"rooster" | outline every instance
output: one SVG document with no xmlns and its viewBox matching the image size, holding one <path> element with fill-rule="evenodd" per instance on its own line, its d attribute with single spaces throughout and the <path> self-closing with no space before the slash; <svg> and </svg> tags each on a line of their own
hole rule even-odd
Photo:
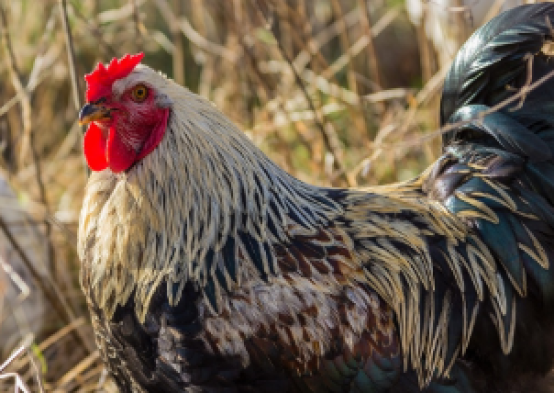
<svg viewBox="0 0 554 393">
<path fill-rule="evenodd" d="M 502 14 L 477 31 L 460 51 L 446 79 L 441 106 L 441 122 L 451 128 L 443 137 L 443 155 L 418 178 L 404 183 L 367 189 L 322 188 L 300 182 L 275 165 L 227 118 L 210 103 L 141 63 L 142 53 L 117 59 L 87 75 L 87 103 L 79 114 L 80 122 L 89 125 L 84 140 L 84 154 L 93 173 L 88 183 L 80 219 L 79 254 L 82 264 L 81 285 L 86 295 L 100 352 L 121 392 L 424 392 L 449 393 L 538 391 L 554 357 L 554 203 L 554 85 L 550 80 L 496 111 L 495 106 L 554 70 L 550 56 L 542 48 L 552 37 L 550 18 L 554 17 L 554 4 L 527 5 Z"/>
</svg>

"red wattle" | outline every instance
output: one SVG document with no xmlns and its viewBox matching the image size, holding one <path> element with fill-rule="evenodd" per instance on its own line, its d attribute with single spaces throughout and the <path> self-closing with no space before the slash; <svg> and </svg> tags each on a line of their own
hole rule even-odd
<svg viewBox="0 0 554 393">
<path fill-rule="evenodd" d="M 117 173 L 125 171 L 138 161 L 146 156 L 156 148 L 163 138 L 167 125 L 170 109 L 164 109 L 161 114 L 160 119 L 157 123 L 148 133 L 148 139 L 145 140 L 139 154 L 130 146 L 124 142 L 120 134 L 125 130 L 117 130 L 112 126 L 109 130 L 108 137 L 104 136 L 102 129 L 95 123 L 90 123 L 88 130 L 85 135 L 84 142 L 84 151 L 87 162 L 92 171 L 101 171 L 109 167 L 113 173 Z"/>
<path fill-rule="evenodd" d="M 110 128 L 107 145 L 106 156 L 107 156 L 108 164 L 113 173 L 117 173 L 125 171 L 134 164 L 137 158 L 137 154 L 133 148 L 123 143 L 121 136 L 117 131 L 112 128 Z"/>
<path fill-rule="evenodd" d="M 108 164 L 106 154 L 106 139 L 103 135 L 101 128 L 97 126 L 94 122 L 90 123 L 87 131 L 84 137 L 84 152 L 87 163 L 91 170 L 96 171 L 101 171 L 107 168 Z"/>
<path fill-rule="evenodd" d="M 167 126 L 170 110 L 165 108 L 162 112 L 161 119 L 151 132 L 150 136 L 143 146 L 142 150 L 136 159 L 139 160 L 143 158 L 156 148 L 163 138 Z"/>
</svg>

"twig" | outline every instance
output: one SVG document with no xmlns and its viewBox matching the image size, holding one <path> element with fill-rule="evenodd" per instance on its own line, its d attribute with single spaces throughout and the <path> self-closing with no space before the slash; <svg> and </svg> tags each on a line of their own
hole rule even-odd
<svg viewBox="0 0 554 393">
<path fill-rule="evenodd" d="M 340 33 L 340 40 L 346 63 L 346 72 L 348 87 L 358 98 L 359 96 L 359 92 L 355 67 L 353 62 L 354 56 L 350 54 L 351 43 L 346 26 L 342 9 L 339 0 L 331 0 L 333 11 L 336 15 L 337 19 L 341 21 L 339 25 Z M 357 129 L 369 130 L 368 124 L 363 107 L 359 108 L 349 106 L 348 108 L 352 121 Z M 371 32 L 368 28 L 368 38 L 372 44 Z"/>
<path fill-rule="evenodd" d="M 26 93 L 30 95 L 41 82 L 50 74 L 51 66 L 55 61 L 57 59 L 59 50 L 57 45 L 48 45 L 47 39 L 54 29 L 55 23 L 55 15 L 52 11 L 46 24 L 45 31 L 38 46 L 39 50 L 34 62 L 33 67 L 24 90 L 16 93 L 15 96 L 8 100 L 0 109 L 0 117 L 5 115 L 14 105 L 18 104 L 25 94 Z M 11 37 L 7 36 L 5 41 L 9 44 L 9 48 L 11 48 Z M 7 31 L 2 33 L 7 35 Z"/>
<path fill-rule="evenodd" d="M 137 48 L 137 52 L 139 52 L 143 50 L 143 39 L 141 31 L 141 25 L 140 16 L 137 3 L 136 4 L 136 0 L 130 0 L 132 8 L 134 25 L 135 27 L 135 44 Z"/>
<path fill-rule="evenodd" d="M 41 276 L 36 269 L 34 265 L 30 260 L 11 232 L 9 228 L 0 216 L 0 229 L 4 234 L 24 264 L 31 274 L 35 282 L 45 295 L 56 311 L 66 324 L 70 324 L 76 318 L 74 314 L 50 276 Z M 92 348 L 89 344 L 88 340 L 81 335 L 79 331 L 76 331 L 75 338 L 82 343 L 85 349 L 92 352 Z"/>
<path fill-rule="evenodd" d="M 400 133 L 401 135 L 408 131 L 414 121 L 418 108 L 424 103 L 429 101 L 433 97 L 440 92 L 440 89 L 449 70 L 451 63 L 447 63 L 432 77 L 427 82 L 421 91 L 417 95 L 414 100 L 410 103 L 410 107 L 400 127 Z"/>
<path fill-rule="evenodd" d="M 30 335 L 25 337 L 23 344 L 11 353 L 7 360 L 3 362 L 0 366 L 0 373 L 1 373 L 11 364 L 23 353 L 26 351 L 31 344 L 33 339 L 32 335 Z M 30 391 L 21 378 L 17 373 L 7 373 L 3 374 L 0 374 L 0 380 L 2 379 L 13 378 L 15 379 L 15 392 L 18 392 L 20 390 L 26 393 L 29 393 Z"/>
<path fill-rule="evenodd" d="M 77 77 L 77 73 L 75 63 L 75 57 L 73 45 L 73 41 L 67 14 L 67 7 L 66 0 L 58 0 L 59 7 L 63 25 L 68 57 L 68 63 L 73 94 L 73 99 L 76 111 L 79 111 L 82 106 L 81 96 L 81 92 Z M 83 153 L 83 156 L 82 154 L 86 177 L 90 176 L 90 170 L 86 164 Z M 86 126 L 82 127 L 83 135 L 86 130 Z"/>
<path fill-rule="evenodd" d="M 73 45 L 73 41 L 68 20 L 67 11 L 67 7 L 66 0 L 58 0 L 64 31 L 66 43 L 68 58 L 69 69 L 72 87 L 74 105 L 77 111 L 82 107 L 81 92 L 77 77 L 77 73 L 75 63 L 75 57 Z"/>
<path fill-rule="evenodd" d="M 336 17 L 339 22 L 339 36 L 342 48 L 342 52 L 345 53 L 346 57 L 347 69 L 346 68 L 348 86 L 351 91 L 357 94 L 357 83 L 352 62 L 352 57 L 348 51 L 351 46 L 345 21 L 341 6 L 338 0 L 331 0 L 332 9 Z"/>
<path fill-rule="evenodd" d="M 482 22 L 484 24 L 486 23 L 496 16 L 500 11 L 504 5 L 505 1 L 507 0 L 495 0 L 495 1 L 489 9 Z"/>
<path fill-rule="evenodd" d="M 25 393 L 30 393 L 30 391 L 23 381 L 21 377 L 16 373 L 7 373 L 1 374 L 8 366 L 24 352 L 25 352 L 28 347 L 30 343 L 25 343 L 11 353 L 8 359 L 0 365 L 0 380 L 10 378 L 14 378 L 15 382 L 15 392 L 21 391 Z"/>
<path fill-rule="evenodd" d="M 466 120 L 446 125 L 435 131 L 418 138 L 414 138 L 413 140 L 398 143 L 386 144 L 385 143 L 379 144 L 379 147 L 385 149 L 393 149 L 403 147 L 408 147 L 422 144 L 422 143 L 444 134 L 457 128 L 476 120 L 481 120 L 488 115 L 503 109 L 512 103 L 526 96 L 532 91 L 550 79 L 554 78 L 554 72 L 553 70 L 533 83 L 522 87 L 518 92 L 501 102 L 491 107 L 487 110 L 479 113 L 476 117 Z"/>
<path fill-rule="evenodd" d="M 86 321 L 84 317 L 79 317 L 71 322 L 71 323 L 66 325 L 55 333 L 43 341 L 38 345 L 38 349 L 43 352 L 52 345 L 73 331 L 77 330 L 86 324 Z"/>
<path fill-rule="evenodd" d="M 456 7 L 463 8 L 463 11 L 453 13 L 454 22 L 455 26 L 454 25 L 456 45 L 456 53 L 467 39 L 466 27 L 466 18 L 468 14 L 471 15 L 471 9 L 466 5 L 464 5 L 464 0 L 454 0 L 454 6 Z"/>
<path fill-rule="evenodd" d="M 2 38 L 5 46 L 8 53 L 8 68 L 14 71 L 19 76 L 19 70 L 15 60 L 15 57 L 12 44 L 11 39 L 9 35 L 7 18 L 5 12 L 3 5 L 0 2 L 0 21 L 3 27 L 2 32 Z"/>
<path fill-rule="evenodd" d="M 256 79 L 256 83 L 264 89 L 265 93 L 268 97 L 271 96 L 271 89 L 266 79 L 259 69 L 259 63 L 255 61 L 255 57 L 251 50 L 243 40 L 239 40 L 243 48 L 243 53 L 245 53 L 247 58 L 251 64 L 251 68 L 253 71 L 252 75 L 246 77 L 253 77 Z M 279 100 L 278 102 L 279 108 L 285 115 L 289 123 L 292 123 L 295 128 L 297 134 L 301 143 L 307 150 L 310 157 L 313 157 L 313 150 L 311 145 L 300 131 L 294 122 L 290 121 L 290 116 L 283 103 Z"/>
<path fill-rule="evenodd" d="M 429 41 L 428 41 L 426 33 L 426 28 L 428 13 L 428 4 L 424 2 L 422 4 L 422 11 L 421 22 L 417 29 L 418 39 L 419 43 L 421 64 L 422 72 L 422 78 L 424 82 L 427 82 L 431 77 L 433 73 L 432 66 L 432 61 L 431 57 L 432 55 Z"/>
<path fill-rule="evenodd" d="M 18 104 L 25 95 L 32 93 L 39 84 L 47 77 L 47 73 L 43 73 L 40 77 L 37 78 L 33 84 L 29 83 L 24 89 L 23 91 L 18 92 L 1 107 L 0 108 L 0 117 L 4 116 L 14 105 Z"/>
<path fill-rule="evenodd" d="M 294 44 L 299 48 L 303 48 L 303 51 L 308 50 L 313 61 L 313 69 L 317 71 L 319 67 L 324 69 L 329 67 L 328 62 L 320 50 L 315 49 L 314 40 L 300 35 L 296 26 L 292 25 L 292 21 L 299 19 L 299 15 L 295 10 L 291 10 L 289 6 L 284 2 L 280 2 L 272 1 L 272 12 L 276 13 L 279 18 L 279 22 L 283 24 L 289 24 L 291 25 L 287 32 L 290 34 Z M 274 25 L 272 31 L 277 42 L 277 36 L 283 38 L 283 33 L 277 31 L 277 25 Z M 307 25 L 304 30 L 311 30 L 311 26 L 309 24 L 309 20 L 295 22 L 299 25 Z M 297 73 L 301 73 L 301 68 L 296 68 Z M 283 47 L 282 39 L 278 41 L 282 44 L 279 46 Z M 341 33 L 337 26 L 337 28 L 337 34 Z M 262 12 L 262 19 L 265 20 L 265 17 Z M 337 82 L 333 74 L 332 78 Z M 271 17 L 273 20 L 274 16 L 272 13 Z M 295 59 L 295 62 L 298 58 L 298 54 Z M 281 47 L 277 49 L 281 52 Z M 291 73 L 290 76 L 294 77 Z M 260 6 L 262 3 L 258 3 Z"/>
<path fill-rule="evenodd" d="M 71 389 L 67 389 L 69 383 L 75 380 L 78 375 L 91 366 L 94 362 L 100 358 L 100 354 L 98 350 L 96 350 L 83 359 L 76 365 L 69 370 L 66 374 L 62 376 L 56 384 L 57 388 L 54 392 L 56 393 L 60 392 L 66 392 Z"/>
<path fill-rule="evenodd" d="M 179 23 L 180 28 L 190 41 L 200 48 L 205 50 L 211 53 L 222 57 L 234 63 L 238 59 L 238 54 L 235 53 L 222 46 L 211 41 L 200 35 L 191 25 L 187 18 L 182 17 Z"/>
<path fill-rule="evenodd" d="M 387 90 L 382 90 L 378 92 L 372 94 L 368 94 L 362 97 L 364 100 L 373 103 L 382 102 L 397 99 L 405 99 L 408 95 L 413 93 L 413 89 L 399 88 L 394 88 Z"/>
<path fill-rule="evenodd" d="M 360 97 L 351 91 L 335 83 L 331 83 L 328 79 L 323 76 L 318 75 L 309 69 L 305 69 L 302 73 L 301 77 L 303 81 L 307 82 L 312 87 L 314 87 L 318 90 L 337 99 L 338 100 L 351 106 L 356 106 L 360 105 Z"/>
<path fill-rule="evenodd" d="M 108 372 L 106 368 L 104 367 L 102 370 L 101 374 L 96 385 L 96 389 L 95 391 L 99 393 L 104 391 L 102 390 L 101 390 L 105 384 L 108 378 Z"/>
<path fill-rule="evenodd" d="M 18 393 L 20 390 L 24 393 L 30 393 L 30 391 L 21 378 L 17 373 L 7 373 L 5 374 L 0 374 L 0 380 L 4 379 L 13 378 L 14 378 L 15 382 L 15 392 Z"/>
<path fill-rule="evenodd" d="M 281 42 L 278 38 L 275 24 L 270 22 L 265 16 L 263 11 L 258 8 L 258 10 L 263 18 L 269 26 L 278 45 L 280 53 L 287 63 L 293 73 L 296 83 L 302 92 L 310 108 L 315 114 L 314 120 L 316 125 L 320 131 L 322 138 L 327 149 L 333 156 L 333 161 L 339 172 L 342 179 L 350 186 L 352 186 L 352 181 L 348 178 L 347 173 L 340 158 L 343 156 L 339 142 L 332 125 L 328 126 L 325 125 L 320 112 L 316 108 L 299 74 L 293 65 L 292 60 L 287 54 L 284 49 Z"/>
<path fill-rule="evenodd" d="M 44 393 L 45 391 L 42 380 L 41 375 L 41 373 L 37 364 L 36 363 L 35 357 L 31 350 L 27 349 L 27 357 L 28 357 L 32 367 L 36 376 L 37 383 L 39 392 Z"/>
<path fill-rule="evenodd" d="M 32 114 L 30 94 L 25 89 L 21 80 L 21 76 L 17 68 L 10 37 L 7 20 L 4 8 L 0 4 L 0 16 L 3 27 L 3 40 L 8 53 L 8 68 L 10 72 L 13 85 L 17 94 L 21 96 L 21 113 L 23 128 L 23 140 L 29 140 L 28 144 L 31 152 L 40 199 L 46 210 L 46 214 L 49 215 L 49 206 L 46 191 L 43 180 L 39 158 L 32 128 Z M 55 257 L 55 253 L 52 238 L 52 229 L 50 223 L 45 223 L 45 235 L 47 240 L 48 250 L 47 266 L 52 269 Z M 25 159 L 22 152 L 21 160 Z"/>
<path fill-rule="evenodd" d="M 86 321 L 84 317 L 79 317 L 63 327 L 47 338 L 39 344 L 38 344 L 37 348 L 39 352 L 43 352 L 60 340 L 69 334 L 77 334 L 73 332 L 85 325 Z M 31 360 L 27 358 L 23 358 L 15 365 L 19 370 L 27 366 L 27 364 Z"/>
<path fill-rule="evenodd" d="M 306 45 L 307 49 L 302 49 L 297 55 L 293 63 L 297 70 L 300 72 L 308 65 L 312 57 L 312 53 L 319 53 L 322 46 L 326 44 L 338 34 L 339 34 L 339 26 L 342 21 L 335 21 L 335 22 L 315 35 L 316 36 L 309 39 Z M 345 23 L 347 28 L 353 26 L 359 19 L 359 11 L 355 9 L 346 14 L 343 19 L 342 23 Z"/>
<path fill-rule="evenodd" d="M 14 350 L 7 360 L 3 362 L 0 366 L 0 372 L 4 371 L 4 369 L 10 365 L 16 358 L 26 350 L 27 346 L 27 345 L 23 344 L 25 345 L 21 345 L 18 349 Z"/>
<path fill-rule="evenodd" d="M 85 17 L 75 5 L 71 2 L 68 4 L 72 7 L 72 11 L 75 16 L 84 23 L 88 30 L 92 34 L 108 56 L 115 57 L 117 53 L 113 47 L 109 43 L 105 41 L 99 28 L 98 23 L 97 11 L 98 1 L 95 1 L 93 4 L 92 17 Z"/>
<path fill-rule="evenodd" d="M 7 17 L 2 3 L 0 3 L 0 22 L 2 25 L 2 41 L 7 53 L 7 65 L 10 75 L 12 83 L 17 94 L 21 97 L 19 102 L 21 107 L 21 118 L 23 127 L 22 138 L 23 142 L 19 161 L 19 165 L 22 166 L 23 159 L 26 157 L 32 127 L 31 118 L 31 108 L 29 95 L 26 93 L 21 80 L 20 72 L 16 63 L 16 58 L 13 49 L 9 29 Z"/>
<path fill-rule="evenodd" d="M 364 35 L 368 38 L 367 51 L 367 57 L 371 74 L 373 76 L 373 80 L 380 89 L 382 85 L 377 55 L 375 49 L 373 38 L 374 35 L 372 31 L 369 15 L 369 9 L 367 6 L 367 0 L 358 0 L 358 5 L 361 11 L 362 16 L 360 17 L 361 24 L 364 30 Z"/>
<path fill-rule="evenodd" d="M 183 16 L 180 19 L 174 16 L 166 0 L 155 0 L 156 5 L 164 18 L 170 25 L 180 29 L 183 33 L 190 41 L 193 44 L 211 54 L 222 57 L 231 62 L 236 62 L 238 55 L 224 47 L 220 45 L 210 41 L 198 33 L 191 25 L 187 18 Z"/>
<path fill-rule="evenodd" d="M 25 281 L 20 275 L 13 267 L 12 265 L 6 261 L 2 255 L 0 255 L 0 269 L 3 270 L 5 275 L 10 278 L 15 287 L 21 292 L 17 297 L 17 301 L 22 301 L 28 297 L 31 293 L 31 289 Z"/>
<path fill-rule="evenodd" d="M 97 19 L 99 24 L 105 24 L 127 19 L 132 16 L 133 12 L 132 4 L 127 3 L 119 8 L 110 9 L 97 14 Z M 138 8 L 147 1 L 145 0 L 135 0 Z M 94 7 L 98 9 L 100 7 Z"/>
<path fill-rule="evenodd" d="M 193 23 L 196 27 L 199 33 L 203 36 L 207 36 L 207 32 L 206 25 L 204 21 L 205 5 L 206 2 L 203 0 L 192 0 L 191 8 L 192 16 Z"/>
<path fill-rule="evenodd" d="M 369 34 L 361 36 L 351 47 L 345 49 L 345 53 L 341 55 L 334 63 L 321 73 L 323 77 L 328 77 L 340 71 L 350 60 L 352 58 L 357 55 L 365 48 L 372 44 L 374 38 L 376 37 L 400 15 L 400 8 L 393 8 L 383 15 L 375 25 L 371 29 Z M 380 90 L 381 87 L 379 83 L 374 82 L 375 90 Z"/>
<path fill-rule="evenodd" d="M 170 23 L 172 38 L 174 46 L 173 57 L 173 76 L 176 82 L 181 85 L 185 85 L 185 61 L 184 44 L 183 35 L 179 28 L 178 23 Z M 181 15 L 182 11 L 182 0 L 172 0 L 173 11 L 175 18 L 179 19 Z"/>
</svg>

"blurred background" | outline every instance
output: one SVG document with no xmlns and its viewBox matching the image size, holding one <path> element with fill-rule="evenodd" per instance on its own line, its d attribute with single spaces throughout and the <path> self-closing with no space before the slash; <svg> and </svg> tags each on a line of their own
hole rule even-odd
<svg viewBox="0 0 554 393">
<path fill-rule="evenodd" d="M 87 173 L 81 150 L 83 130 L 76 121 L 84 96 L 84 74 L 115 56 L 144 51 L 146 63 L 215 103 L 267 154 L 290 173 L 307 182 L 338 187 L 375 185 L 414 178 L 440 154 L 438 111 L 442 81 L 457 50 L 473 30 L 507 8 L 533 1 L 515 0 L 65 0 L 0 0 L 0 391 L 115 392 L 96 351 L 85 303 L 79 287 L 79 262 L 76 256 L 76 229 Z"/>
</svg>

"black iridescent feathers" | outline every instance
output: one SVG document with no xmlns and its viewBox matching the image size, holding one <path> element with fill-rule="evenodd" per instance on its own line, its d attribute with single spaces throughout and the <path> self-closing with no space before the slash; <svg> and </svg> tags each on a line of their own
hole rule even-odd
<svg viewBox="0 0 554 393">
<path fill-rule="evenodd" d="M 441 124 L 447 123 L 455 112 L 468 105 L 479 104 L 491 107 L 514 94 L 516 89 L 522 87 L 527 80 L 529 60 L 533 56 L 533 81 L 537 81 L 546 73 L 552 70 L 552 65 L 548 66 L 550 56 L 540 53 L 545 42 L 552 39 L 552 25 L 550 20 L 554 11 L 554 4 L 544 3 L 530 6 L 523 6 L 501 14 L 476 31 L 460 49 L 445 80 L 441 105 Z M 549 87 L 552 84 L 548 83 L 528 95 L 528 101 L 542 101 L 544 97 L 551 102 L 554 94 Z M 450 145 L 452 137 L 448 133 L 444 138 L 444 145 Z"/>
</svg>

